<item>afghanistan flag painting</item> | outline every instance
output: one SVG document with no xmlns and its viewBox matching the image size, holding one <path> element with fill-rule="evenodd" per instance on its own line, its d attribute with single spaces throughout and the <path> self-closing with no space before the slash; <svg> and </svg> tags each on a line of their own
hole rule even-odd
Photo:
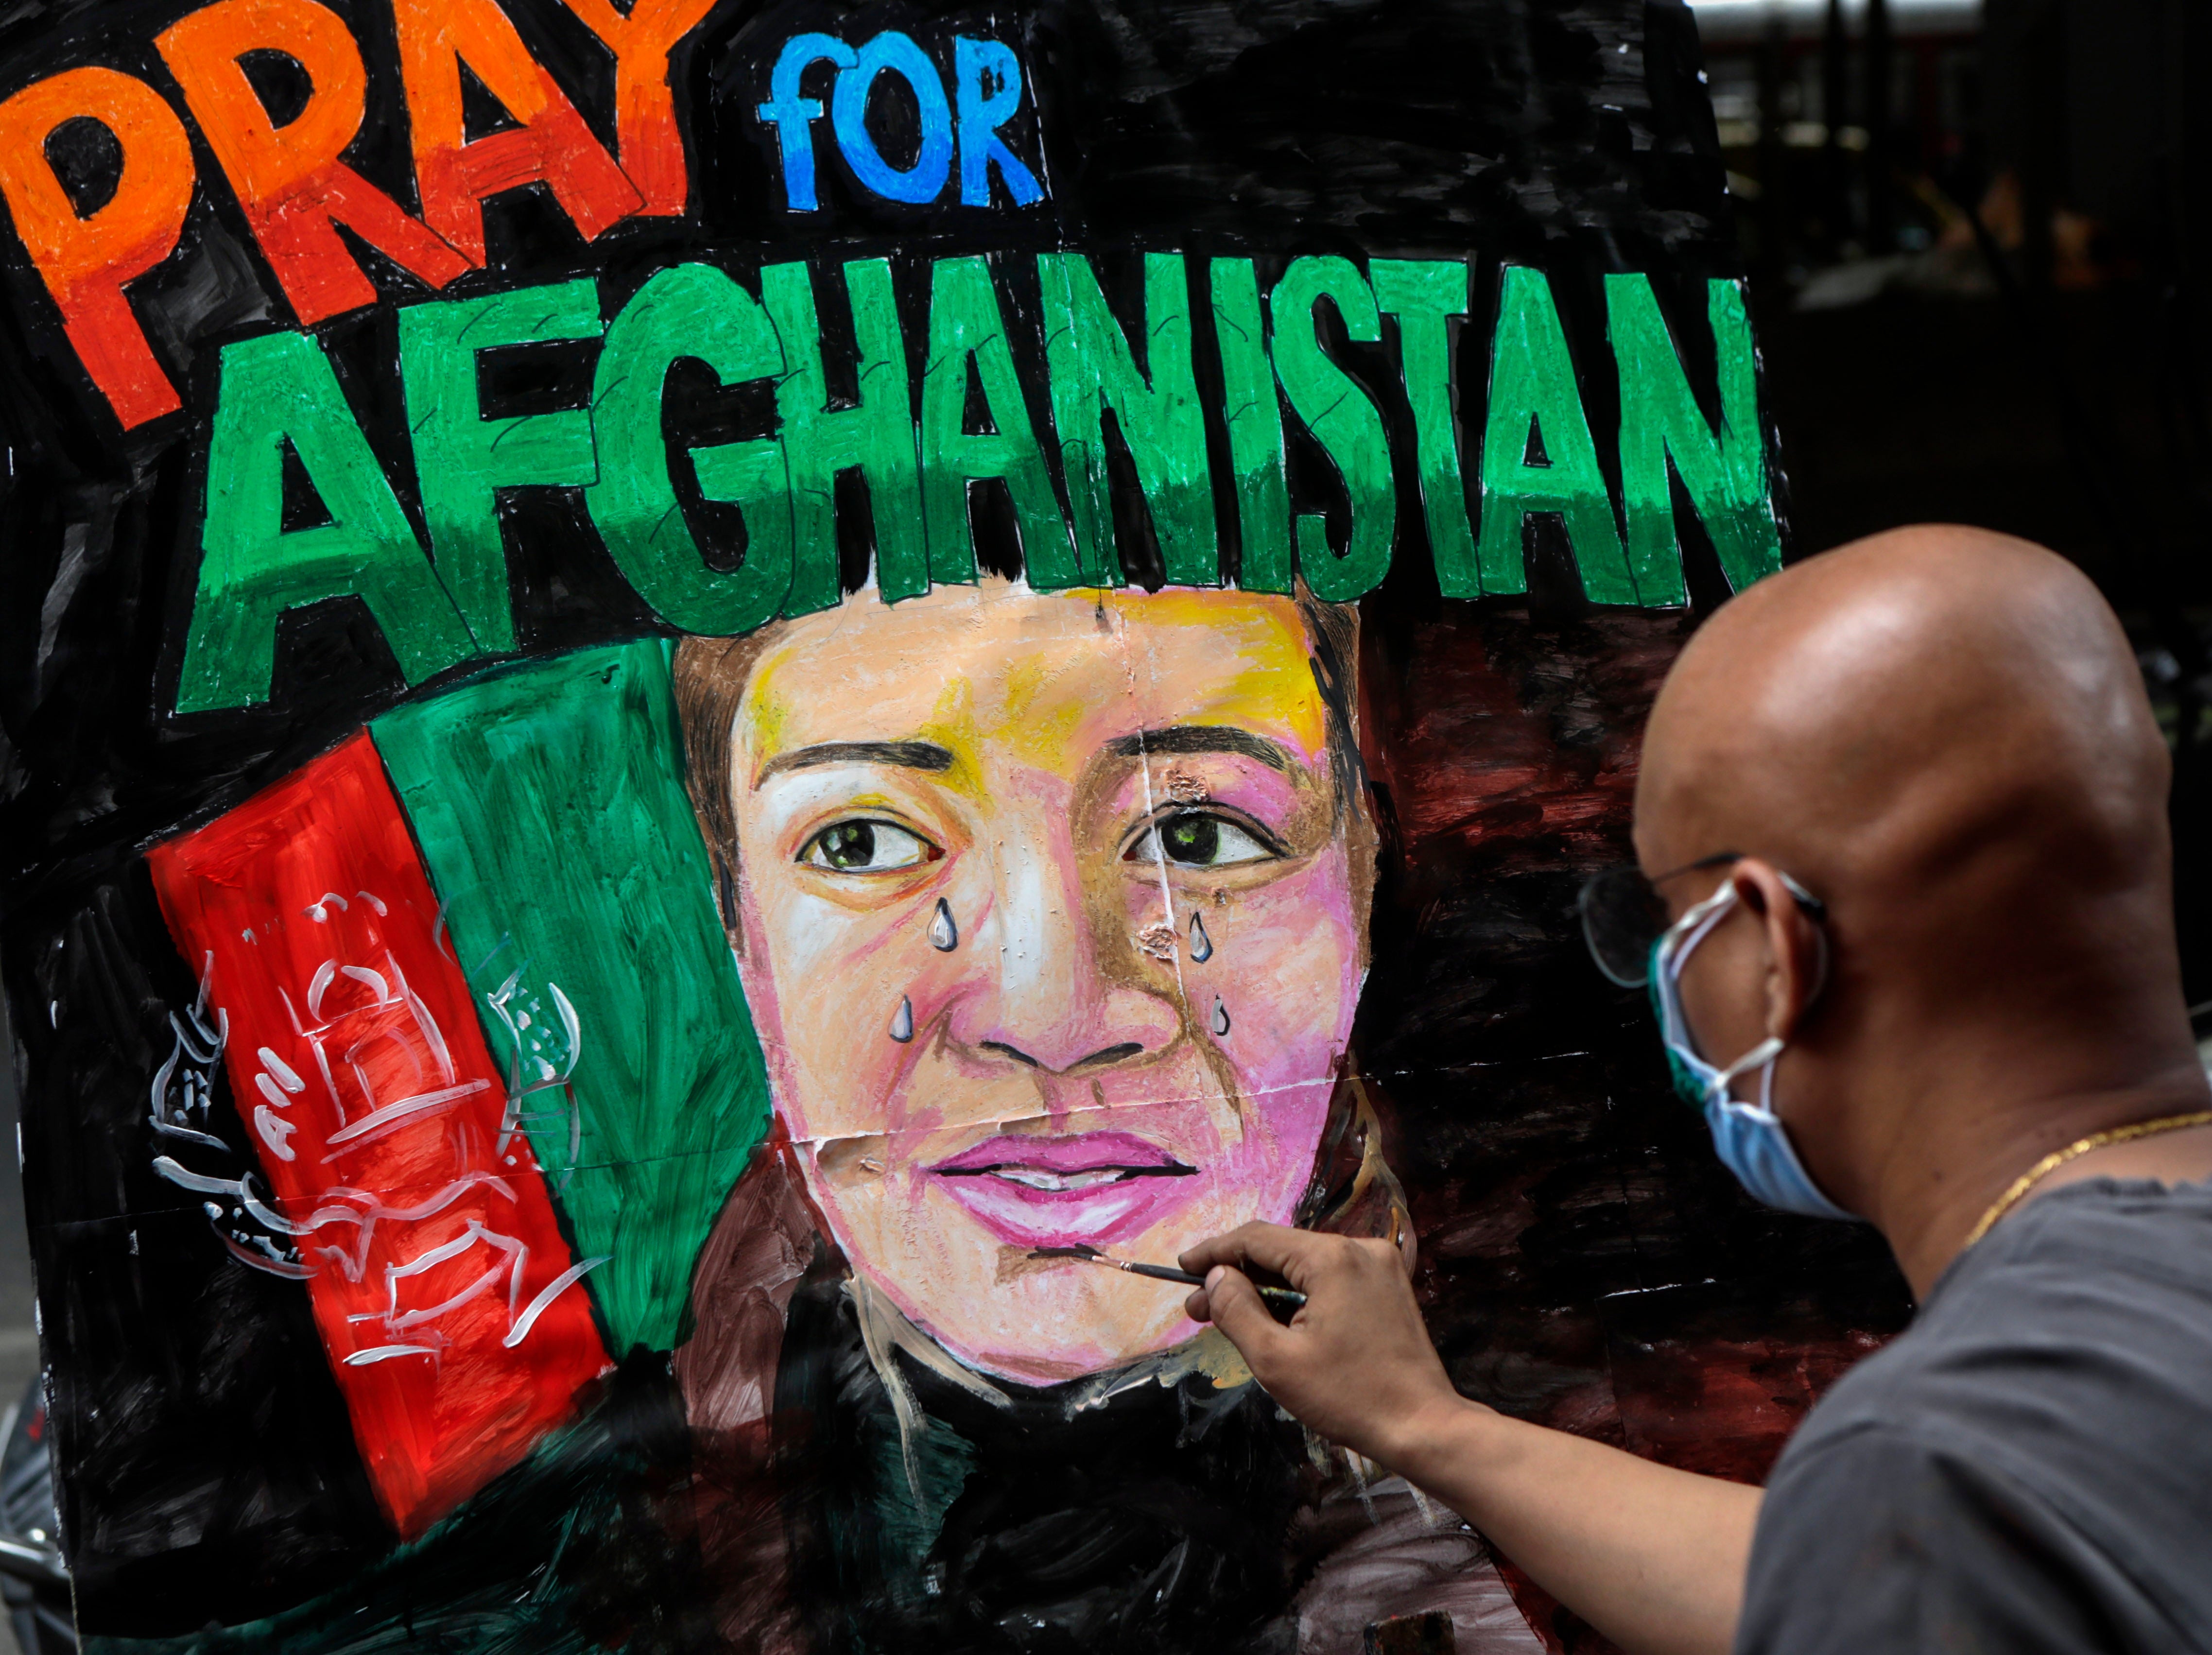
<svg viewBox="0 0 2212 1655">
<path fill-rule="evenodd" d="M 395 711 L 212 823 L 153 848 L 148 867 L 173 941 L 203 983 L 150 1095 L 157 1175 L 196 1195 L 240 1263 L 302 1282 L 378 1503 L 399 1534 L 416 1536 L 568 1416 L 573 1395 L 612 1369 L 609 1351 L 674 1344 L 691 1259 L 767 1122 L 765 1080 L 740 989 L 714 919 L 703 849 L 684 794 L 665 644 L 652 641 L 563 656 Z M 219 1068 L 253 1153 L 242 1171 L 208 1127 Z M 655 970 L 653 957 L 675 948 L 700 964 L 680 973 Z"/>
<path fill-rule="evenodd" d="M 1417 1240 L 1421 1304 L 1459 1389 L 1490 1405 L 1691 1469 L 1756 1481 L 1814 1396 L 1905 1314 L 1876 1240 L 1753 1208 L 1671 1097 L 1644 1007 L 1589 968 L 1575 928 L 1579 881 L 1625 854 L 1643 715 L 1698 618 L 1784 562 L 1789 515 L 1692 16 L 1657 0 L 1073 0 L 1000 7 L 807 0 L 33 0 L 0 22 L 0 523 L 10 601 L 0 606 L 0 928 L 61 1550 L 79 1640 L 90 1652 L 1595 1652 L 1601 1645 L 1449 1511 L 1299 1428 L 1171 1287 L 1066 1257 L 1078 1245 L 1156 1263 L 1247 1220 Z"/>
</svg>

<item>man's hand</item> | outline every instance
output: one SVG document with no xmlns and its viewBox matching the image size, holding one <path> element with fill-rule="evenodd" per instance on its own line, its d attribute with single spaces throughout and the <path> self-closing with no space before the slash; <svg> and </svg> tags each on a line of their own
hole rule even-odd
<svg viewBox="0 0 2212 1655">
<path fill-rule="evenodd" d="M 1212 1321 L 1237 1346 L 1259 1383 L 1274 1400 L 1316 1433 L 1397 1470 L 1409 1445 L 1433 1436 L 1444 1414 L 1474 1408 L 1455 1392 L 1430 1340 L 1411 1289 L 1407 1255 L 1387 1240 L 1356 1239 L 1255 1222 L 1198 1244 L 1180 1256 L 1182 1269 L 1206 1276 L 1206 1286 L 1191 1293 L 1186 1310 L 1194 1321 Z M 1285 1280 L 1309 1299 L 1285 1325 L 1278 1322 L 1245 1271 L 1253 1267 Z"/>
<path fill-rule="evenodd" d="M 1182 1268 L 1206 1278 L 1186 1305 L 1192 1319 L 1213 1322 L 1236 1344 L 1267 1394 L 1313 1431 L 1384 1465 L 1451 1506 L 1544 1587 L 1633 1655 L 1724 1655 L 1733 1640 L 1760 1493 L 1755 1488 L 1671 1469 L 1596 1442 L 1516 1420 L 1456 1395 L 1428 1337 L 1410 1287 L 1408 1256 L 1388 1242 L 1348 1238 L 1255 1223 L 1195 1245 L 1181 1256 Z M 1286 1326 L 1276 1320 L 1246 1272 L 1252 1269 L 1278 1275 L 1308 1298 Z"/>
</svg>

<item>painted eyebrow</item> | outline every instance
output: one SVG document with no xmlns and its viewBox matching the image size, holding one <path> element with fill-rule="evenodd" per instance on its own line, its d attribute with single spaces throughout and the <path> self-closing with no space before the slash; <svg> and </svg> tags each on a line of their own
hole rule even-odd
<svg viewBox="0 0 2212 1655">
<path fill-rule="evenodd" d="M 1230 753 L 1251 758 L 1288 775 L 1295 769 L 1291 754 L 1282 745 L 1234 726 L 1183 725 L 1117 738 L 1108 745 L 1108 750 L 1119 758 L 1139 758 L 1152 755 L 1170 756 L 1204 753 Z"/>
<path fill-rule="evenodd" d="M 932 772 L 944 772 L 951 768 L 954 757 L 949 750 L 933 743 L 919 741 L 823 743 L 773 756 L 761 769 L 753 784 L 756 788 L 773 776 L 787 771 L 834 764 L 859 763 L 881 764 Z"/>
</svg>

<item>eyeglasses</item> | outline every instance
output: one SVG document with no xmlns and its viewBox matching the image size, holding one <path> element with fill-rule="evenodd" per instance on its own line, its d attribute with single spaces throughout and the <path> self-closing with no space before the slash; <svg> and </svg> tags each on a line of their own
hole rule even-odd
<svg viewBox="0 0 2212 1655">
<path fill-rule="evenodd" d="M 1584 882 L 1577 901 L 1584 937 L 1596 964 L 1607 978 L 1622 987 L 1643 987 L 1648 983 L 1653 946 L 1674 922 L 1658 887 L 1668 880 L 1693 872 L 1732 865 L 1746 854 L 1726 850 L 1689 862 L 1656 877 L 1647 877 L 1633 864 L 1605 869 Z M 1783 883 L 1812 919 L 1826 920 L 1826 906 L 1788 874 L 1778 872 Z"/>
</svg>

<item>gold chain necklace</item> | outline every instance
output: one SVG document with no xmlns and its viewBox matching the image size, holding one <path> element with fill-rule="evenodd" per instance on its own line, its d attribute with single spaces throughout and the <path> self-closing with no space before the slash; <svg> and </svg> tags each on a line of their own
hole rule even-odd
<svg viewBox="0 0 2212 1655">
<path fill-rule="evenodd" d="M 2097 1148 L 2201 1125 L 2212 1124 L 2212 1110 L 2204 1110 L 2130 1124 L 2087 1135 L 2043 1158 L 2014 1181 L 1981 1218 L 1962 1244 L 1962 1250 L 1975 1244 L 2042 1179 L 2067 1163 Z"/>
</svg>

